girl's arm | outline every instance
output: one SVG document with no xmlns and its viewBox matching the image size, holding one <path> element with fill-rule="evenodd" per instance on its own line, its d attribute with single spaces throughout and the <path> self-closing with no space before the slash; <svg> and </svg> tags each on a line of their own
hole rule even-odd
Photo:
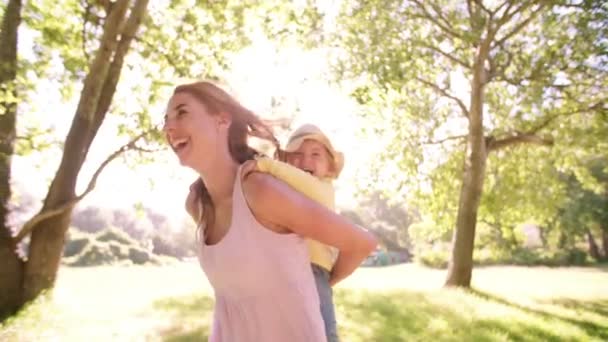
<svg viewBox="0 0 608 342">
<path fill-rule="evenodd" d="M 256 160 L 256 166 L 255 170 L 267 173 L 283 181 L 299 192 L 329 208 L 334 209 L 334 195 L 333 186 L 329 183 L 325 183 L 312 175 L 289 164 L 268 158 L 260 158 Z"/>
</svg>

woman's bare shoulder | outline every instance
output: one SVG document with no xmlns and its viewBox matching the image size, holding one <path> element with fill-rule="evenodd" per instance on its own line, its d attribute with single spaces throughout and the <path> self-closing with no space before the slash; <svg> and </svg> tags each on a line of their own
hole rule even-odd
<svg viewBox="0 0 608 342">
<path fill-rule="evenodd" d="M 185 201 L 185 209 L 195 222 L 197 222 L 198 221 L 199 213 L 198 214 L 199 207 L 197 204 L 196 188 L 198 180 L 197 180 L 190 185 L 188 194 Z"/>
</svg>

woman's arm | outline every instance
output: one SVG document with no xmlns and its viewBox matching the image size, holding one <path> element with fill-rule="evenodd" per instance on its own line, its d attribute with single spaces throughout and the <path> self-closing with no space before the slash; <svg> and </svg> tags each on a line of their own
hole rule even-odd
<svg viewBox="0 0 608 342">
<path fill-rule="evenodd" d="M 276 179 L 269 175 L 258 172 L 249 172 L 243 176 L 243 190 L 249 206 L 255 216 L 262 222 L 268 222 L 267 228 L 277 232 L 292 232 L 304 237 L 312 239 L 337 248 L 340 252 L 340 256 L 333 272 L 331 280 L 333 284 L 351 274 L 375 248 L 377 244 L 376 238 L 370 233 L 359 228 L 347 219 L 337 214 L 293 189 L 283 182 Z"/>
</svg>

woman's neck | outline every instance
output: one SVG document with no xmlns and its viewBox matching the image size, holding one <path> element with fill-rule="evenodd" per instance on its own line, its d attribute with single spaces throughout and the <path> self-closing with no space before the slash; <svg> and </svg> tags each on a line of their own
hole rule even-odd
<svg viewBox="0 0 608 342">
<path fill-rule="evenodd" d="M 218 204 L 227 200 L 231 200 L 234 187 L 235 179 L 237 176 L 237 172 L 239 165 L 230 157 L 215 161 L 213 167 L 203 172 L 198 172 L 206 187 L 214 203 Z"/>
</svg>

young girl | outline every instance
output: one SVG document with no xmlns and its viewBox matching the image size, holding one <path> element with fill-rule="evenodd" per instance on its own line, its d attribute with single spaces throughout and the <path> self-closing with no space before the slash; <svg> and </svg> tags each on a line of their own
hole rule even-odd
<svg viewBox="0 0 608 342">
<path fill-rule="evenodd" d="M 338 177 L 344 165 L 344 158 L 342 153 L 335 150 L 329 138 L 317 126 L 310 124 L 305 124 L 294 131 L 288 140 L 285 150 L 287 163 L 297 168 L 293 168 L 276 160 L 261 157 L 257 161 L 256 169 L 270 174 L 286 182 L 297 190 L 329 208 L 335 211 L 335 193 L 332 181 Z M 337 256 L 336 249 L 313 240 L 307 241 L 311 264 L 315 280 L 320 303 L 320 308 L 325 327 L 327 342 L 335 342 L 339 341 L 334 307 L 332 286 L 340 280 L 334 276 L 332 269 Z"/>
<path fill-rule="evenodd" d="M 376 241 L 372 235 L 269 175 L 254 171 L 256 152 L 247 145 L 247 136 L 252 135 L 277 143 L 269 129 L 252 113 L 214 84 L 206 82 L 200 82 L 176 87 L 167 109 L 164 130 L 168 142 L 182 164 L 198 172 L 200 179 L 193 185 L 186 201 L 186 208 L 198 224 L 199 248 L 199 261 L 215 291 L 214 321 L 209 341 L 325 341 L 325 332 L 319 309 L 319 302 L 304 239 L 309 238 L 339 249 L 340 257 L 333 270 L 338 279 L 351 273 L 375 247 Z"/>
</svg>

